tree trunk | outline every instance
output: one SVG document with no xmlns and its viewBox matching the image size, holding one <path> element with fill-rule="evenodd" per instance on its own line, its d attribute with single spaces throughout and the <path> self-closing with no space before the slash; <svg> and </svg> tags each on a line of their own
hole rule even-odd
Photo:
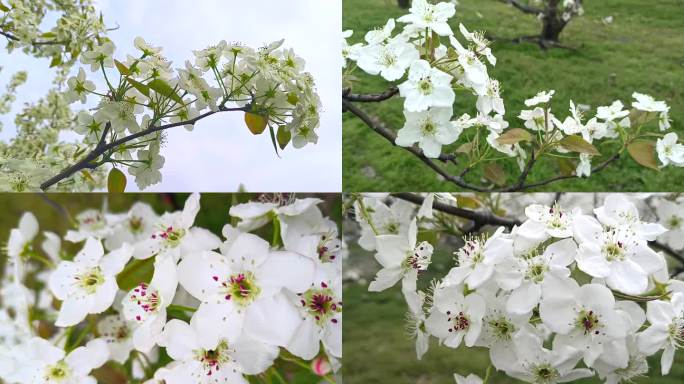
<svg viewBox="0 0 684 384">
<path fill-rule="evenodd" d="M 558 9 L 560 0 L 549 0 L 546 7 L 542 21 L 543 26 L 540 38 L 541 38 L 542 42 L 558 43 L 560 39 L 560 34 L 568 23 L 562 19 L 562 12 Z"/>
<path fill-rule="evenodd" d="M 398 6 L 401 8 L 406 9 L 410 8 L 411 4 L 411 0 L 397 0 Z"/>
</svg>

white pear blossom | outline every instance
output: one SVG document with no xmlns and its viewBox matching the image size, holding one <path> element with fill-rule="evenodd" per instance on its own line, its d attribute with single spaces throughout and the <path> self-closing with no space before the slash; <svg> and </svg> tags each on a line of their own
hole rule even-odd
<svg viewBox="0 0 684 384">
<path fill-rule="evenodd" d="M 503 234 L 504 228 L 500 226 L 495 233 L 490 236 L 469 237 L 464 239 L 466 243 L 459 250 L 455 252 L 457 265 L 456 267 L 452 268 L 444 279 L 445 284 L 455 285 L 465 282 L 470 289 L 476 288 L 483 284 L 493 275 L 495 266 L 499 262 L 513 254 L 513 241 Z"/>
<path fill-rule="evenodd" d="M 470 347 L 474 345 L 480 334 L 486 306 L 485 301 L 479 294 L 473 293 L 466 296 L 462 295 L 463 287 L 456 285 L 438 285 L 434 292 L 432 309 L 425 323 L 427 331 L 438 338 L 446 347 L 457 348 L 463 341 L 466 346 Z"/>
<path fill-rule="evenodd" d="M 431 107 L 451 107 L 455 99 L 455 94 L 451 86 L 452 77 L 448 74 L 436 68 L 432 68 L 428 62 L 424 60 L 417 60 L 412 63 L 409 72 L 407 81 L 398 86 L 400 93 L 405 99 L 404 107 L 406 111 L 415 112 L 419 112 L 424 111 Z"/>
<path fill-rule="evenodd" d="M 441 36 L 448 36 L 454 34 L 448 24 L 448 19 L 454 16 L 456 11 L 454 4 L 444 2 L 440 2 L 436 4 L 431 4 L 426 0 L 414 0 L 408 14 L 397 19 L 397 21 L 410 24 L 417 29 L 421 30 L 428 29 Z"/>
<path fill-rule="evenodd" d="M 417 226 L 415 218 L 410 224 L 407 235 L 393 235 L 395 234 L 381 235 L 376 237 L 376 242 L 377 251 L 375 255 L 376 260 L 384 267 L 377 274 L 374 280 L 369 286 L 369 291 L 382 291 L 394 285 L 400 280 L 402 280 L 402 286 L 404 291 L 411 292 L 415 291 L 416 282 L 419 272 L 427 270 L 432 258 L 433 246 L 429 243 L 425 241 L 417 243 Z"/>
<path fill-rule="evenodd" d="M 115 277 L 124 267 L 133 254 L 133 249 L 130 245 L 126 244 L 119 249 L 105 255 L 101 241 L 94 238 L 88 238 L 80 252 L 74 257 L 73 261 L 62 261 L 50 276 L 49 281 L 49 288 L 58 300 L 62 300 L 58 318 L 55 324 L 59 326 L 68 326 L 76 324 L 81 321 L 90 313 L 102 313 L 111 306 L 118 290 L 118 286 Z"/>
<path fill-rule="evenodd" d="M 662 139 L 657 139 L 656 144 L 656 150 L 658 158 L 664 167 L 670 164 L 677 166 L 684 166 L 684 145 L 679 143 L 678 134 L 671 132 L 664 135 Z"/>
<path fill-rule="evenodd" d="M 410 112 L 406 109 L 404 112 L 406 119 L 405 125 L 398 131 L 395 143 L 400 146 L 407 147 L 417 143 L 427 157 L 436 158 L 441 154 L 442 146 L 450 144 L 457 140 L 460 133 L 450 121 L 452 114 L 452 107 L 447 108 L 433 107 L 426 111 L 422 112 Z"/>
<path fill-rule="evenodd" d="M 682 335 L 684 332 L 684 293 L 675 293 L 669 301 L 657 300 L 648 302 L 646 315 L 650 325 L 649 327 L 638 335 L 638 346 L 645 353 L 650 355 L 661 349 L 663 350 L 661 358 L 661 373 L 666 376 L 671 368 L 675 351 L 682 347 Z"/>
<path fill-rule="evenodd" d="M 392 81 L 400 79 L 405 73 L 407 68 L 415 61 L 419 59 L 419 52 L 413 45 L 398 38 L 396 38 L 386 43 L 376 44 L 370 44 L 364 47 L 359 50 L 359 57 L 357 61 L 358 66 L 367 73 L 374 75 L 380 74 L 385 80 Z"/>
<path fill-rule="evenodd" d="M 552 98 L 555 93 L 555 90 L 551 90 L 549 91 L 541 91 L 538 93 L 532 98 L 525 101 L 525 105 L 529 107 L 535 106 L 541 104 L 548 104 Z"/>
</svg>

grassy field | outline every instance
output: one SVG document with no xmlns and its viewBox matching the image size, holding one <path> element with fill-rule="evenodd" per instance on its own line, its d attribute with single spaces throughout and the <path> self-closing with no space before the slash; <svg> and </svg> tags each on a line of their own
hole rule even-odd
<svg viewBox="0 0 684 384">
<path fill-rule="evenodd" d="M 482 348 L 468 348 L 462 347 L 456 350 L 437 345 L 436 339 L 432 338 L 429 352 L 421 360 L 417 360 L 415 353 L 415 343 L 407 335 L 404 318 L 407 310 L 399 285 L 380 293 L 371 293 L 367 291 L 367 283 L 348 283 L 344 289 L 345 312 L 344 319 L 344 355 L 343 376 L 346 383 L 441 384 L 454 384 L 453 373 L 464 375 L 473 373 L 483 377 L 489 363 L 488 351 Z M 664 377 L 660 376 L 660 353 L 649 360 L 651 370 L 650 377 L 638 380 L 634 383 L 665 384 L 684 383 L 684 353 L 680 351 L 676 356 L 670 375 Z M 372 261 L 372 254 L 362 250 L 356 245 L 350 243 L 350 265 L 359 267 L 366 272 L 365 279 L 369 280 L 380 267 Z M 451 255 L 447 253 L 433 255 L 430 274 L 421 278 L 423 285 L 433 278 L 445 276 L 450 266 Z M 493 373 L 488 383 L 495 384 L 521 383 L 500 373 Z M 573 383 L 601 383 L 598 379 L 577 381 Z"/>
<path fill-rule="evenodd" d="M 578 48 L 576 52 L 559 48 L 544 52 L 531 43 L 517 44 L 496 40 L 492 48 L 499 61 L 496 67 L 490 70 L 490 75 L 501 81 L 507 109 L 506 117 L 513 127 L 522 126 L 517 117 L 524 101 L 542 89 L 553 89 L 557 91 L 553 107 L 557 114 L 566 117 L 569 100 L 595 107 L 620 99 L 627 104 L 635 90 L 669 102 L 674 127 L 681 133 L 684 116 L 684 43 L 684 0 L 587 0 L 585 5 L 586 15 L 573 20 L 560 37 L 564 44 Z M 457 189 L 455 185 L 438 180 L 438 176 L 411 154 L 394 147 L 349 113 L 344 115 L 344 191 L 448 191 Z M 640 167 L 632 159 L 622 158 L 610 168 L 587 179 L 575 179 L 547 186 L 544 190 L 581 191 L 681 191 L 684 169 L 668 169 L 662 172 L 656 172 Z M 460 21 L 471 30 L 483 30 L 494 36 L 513 37 L 538 33 L 541 26 L 535 19 L 495 0 L 461 0 L 452 26 L 455 31 Z M 398 17 L 404 13 L 393 0 L 343 0 L 343 28 L 356 31 L 350 42 L 360 42 L 367 31 L 382 25 L 391 17 Z M 389 102 L 363 106 L 366 111 L 380 117 L 397 131 L 403 123 L 401 99 L 395 98 Z M 370 77 L 357 70 L 353 73 L 360 79 L 353 92 L 376 92 L 386 89 L 387 84 L 380 76 Z M 545 158 L 536 167 L 529 181 L 542 180 L 559 174 L 555 160 Z M 455 110 L 457 114 L 474 112 L 474 97 L 458 93 Z M 510 161 L 502 165 L 511 174 L 519 174 L 516 166 Z M 601 20 L 607 16 L 614 16 L 614 22 L 606 26 Z M 469 175 L 469 181 L 478 181 L 482 175 L 475 173 Z M 446 149 L 456 149 L 457 143 Z"/>
</svg>

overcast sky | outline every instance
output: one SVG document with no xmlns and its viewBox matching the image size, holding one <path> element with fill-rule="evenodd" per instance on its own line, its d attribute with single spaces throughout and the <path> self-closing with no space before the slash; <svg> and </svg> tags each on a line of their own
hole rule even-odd
<svg viewBox="0 0 684 384">
<path fill-rule="evenodd" d="M 259 0 L 237 1 L 206 0 L 198 1 L 174 0 L 96 0 L 108 25 L 120 27 L 109 35 L 117 47 L 115 57 L 124 58 L 127 53 L 136 54 L 132 39 L 139 35 L 153 45 L 164 47 L 164 53 L 173 63 L 174 68 L 181 67 L 186 59 L 193 59 L 192 50 L 202 49 L 221 40 L 239 41 L 254 48 L 285 37 L 284 47 L 291 47 L 306 60 L 306 69 L 313 74 L 323 105 L 323 110 L 318 143 L 298 150 L 288 146 L 278 159 L 273 150 L 269 135 L 252 136 L 244 125 L 242 113 L 228 113 L 212 116 L 197 123 L 193 132 L 187 132 L 182 128 L 169 130 L 167 143 L 161 151 L 167 162 L 162 170 L 163 181 L 145 191 L 235 191 L 241 183 L 249 191 L 288 191 L 337 192 L 341 190 L 341 79 L 339 63 L 341 20 L 341 0 Z M 20 90 L 13 112 L 0 118 L 5 124 L 0 136 L 4 141 L 14 135 L 13 117 L 23 103 L 38 100 L 51 85 L 51 76 L 45 76 L 48 60 L 36 60 L 15 52 L 10 56 L 4 50 L 0 55 L 0 63 L 4 68 L 0 76 L 0 86 L 4 87 L 10 75 L 20 69 L 29 71 L 29 81 Z M 129 190 L 136 190 L 134 179 L 129 178 Z M 93 73 L 91 78 L 99 80 L 100 75 Z"/>
</svg>

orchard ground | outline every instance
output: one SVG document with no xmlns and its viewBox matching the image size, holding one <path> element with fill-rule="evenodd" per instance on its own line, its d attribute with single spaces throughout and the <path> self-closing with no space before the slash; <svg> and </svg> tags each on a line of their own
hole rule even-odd
<svg viewBox="0 0 684 384">
<path fill-rule="evenodd" d="M 561 36 L 562 43 L 578 50 L 554 49 L 545 52 L 533 43 L 516 44 L 502 40 L 493 42 L 492 51 L 499 61 L 489 74 L 500 81 L 510 127 L 519 127 L 523 124 L 517 117 L 526 100 L 541 90 L 557 90 L 552 107 L 555 113 L 563 118 L 568 115 L 569 100 L 592 106 L 594 113 L 597 106 L 608 105 L 618 99 L 630 105 L 632 92 L 638 91 L 669 102 L 674 129 L 680 136 L 684 135 L 684 27 L 681 17 L 684 4 L 681 0 L 656 0 L 647 2 L 640 0 L 588 0 L 585 5 L 585 15 L 572 20 Z M 413 155 L 392 145 L 347 112 L 344 116 L 343 183 L 345 191 L 449 191 L 459 189 L 453 184 L 439 180 L 438 176 Z M 574 179 L 552 184 L 537 190 L 556 191 L 676 191 L 683 189 L 684 168 L 670 168 L 657 172 L 640 166 L 625 154 L 621 159 L 605 170 L 586 179 Z M 535 18 L 496 0 L 461 0 L 451 24 L 458 35 L 458 23 L 462 22 L 469 30 L 485 31 L 491 35 L 503 38 L 512 38 L 540 33 L 541 25 Z M 398 7 L 395 0 L 343 0 L 343 28 L 355 30 L 350 43 L 361 42 L 367 31 L 384 25 L 389 17 L 397 18 L 406 12 Z M 403 124 L 402 99 L 396 97 L 383 103 L 362 105 L 364 110 L 379 117 L 396 132 Z M 387 88 L 388 83 L 378 76 L 368 76 L 358 69 L 353 74 L 360 79 L 354 86 L 354 92 L 378 92 Z M 528 182 L 543 180 L 560 174 L 556 159 L 546 157 L 536 165 Z M 465 113 L 474 114 L 475 97 L 457 91 L 455 116 Z M 502 162 L 510 184 L 519 173 L 514 160 Z M 598 148 L 608 156 L 619 148 L 609 145 Z M 474 172 L 467 180 L 479 180 L 482 174 Z M 613 16 L 613 23 L 605 24 L 602 20 L 609 16 Z M 445 150 L 454 150 L 458 145 L 451 145 Z"/>
<path fill-rule="evenodd" d="M 344 321 L 344 354 L 343 377 L 349 383 L 438 384 L 455 384 L 453 374 L 457 373 L 463 376 L 473 373 L 483 378 L 489 364 L 488 350 L 481 348 L 467 348 L 463 346 L 457 349 L 440 346 L 435 338 L 431 337 L 430 348 L 420 361 L 416 358 L 415 340 L 409 338 L 406 328 L 405 314 L 408 310 L 401 292 L 400 284 L 380 293 L 368 292 L 368 283 L 380 267 L 374 260 L 372 254 L 361 249 L 356 243 L 349 242 L 350 256 L 348 265 L 355 271 L 361 271 L 363 281 L 346 282 L 343 293 L 345 306 Z M 676 355 L 670 375 L 664 377 L 660 375 L 660 352 L 649 359 L 649 376 L 635 380 L 635 384 L 672 384 L 684 382 L 684 354 L 680 350 Z M 441 247 L 436 249 L 428 272 L 419 279 L 419 290 L 428 289 L 430 280 L 445 276 L 453 263 L 451 253 Z M 493 369 L 489 382 L 497 384 L 516 384 L 523 383 Z M 572 382 L 579 384 L 598 384 L 604 381 L 595 378 Z"/>
</svg>

